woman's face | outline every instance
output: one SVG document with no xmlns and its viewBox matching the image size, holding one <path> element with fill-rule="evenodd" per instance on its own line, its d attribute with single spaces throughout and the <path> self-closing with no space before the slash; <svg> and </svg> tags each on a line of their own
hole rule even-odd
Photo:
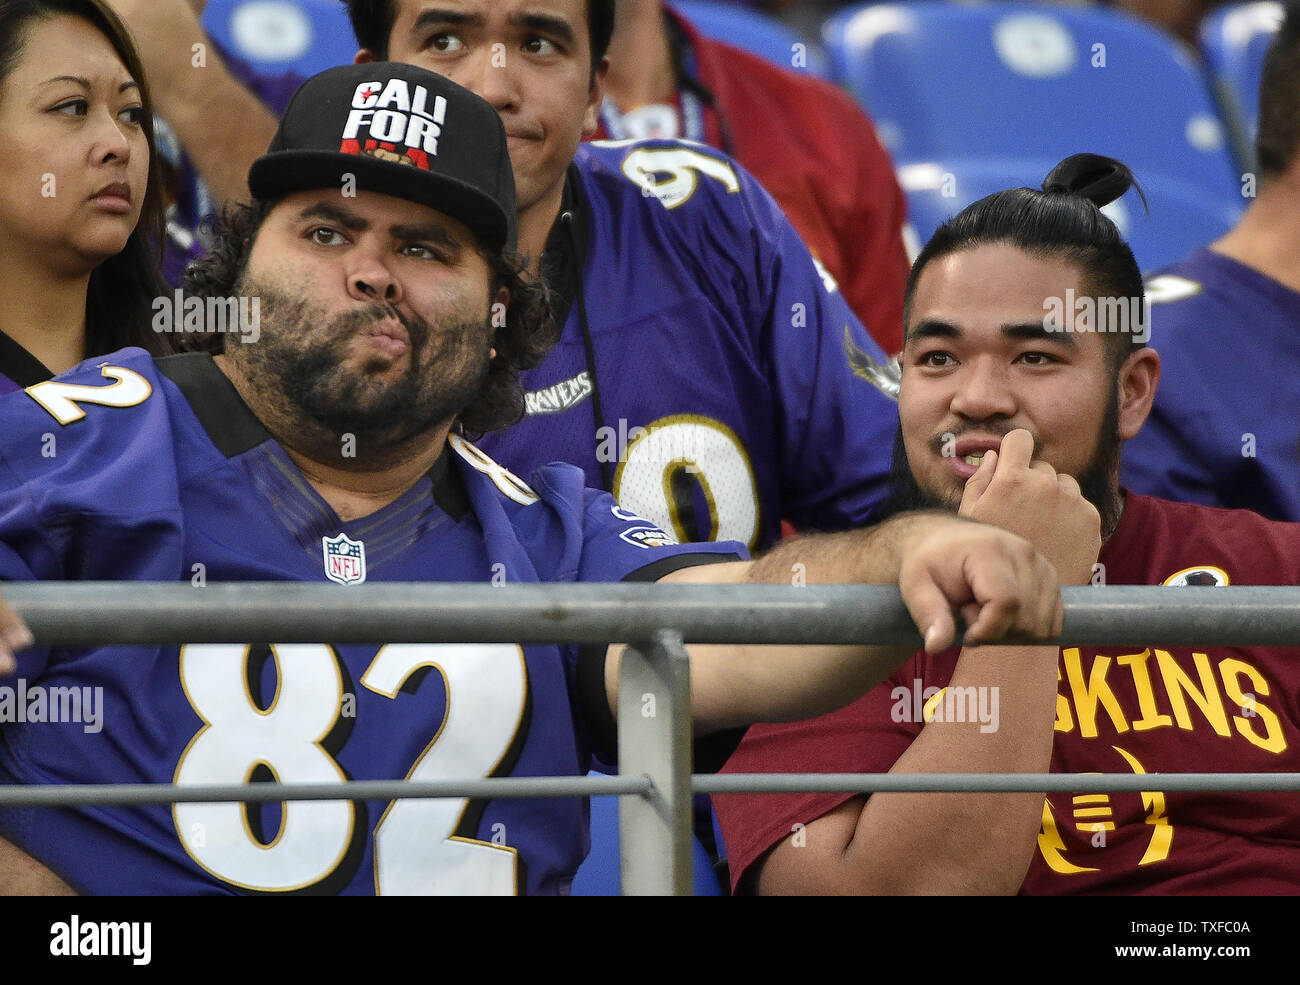
<svg viewBox="0 0 1300 985">
<path fill-rule="evenodd" d="M 82 276 L 124 248 L 139 219 L 146 194 L 150 151 L 142 124 L 143 111 L 139 88 L 109 42 L 88 20 L 64 15 L 27 22 L 24 48 L 14 69 L 0 84 L 0 211 L 0 245 L 43 258 L 52 271 L 61 276 Z"/>
</svg>

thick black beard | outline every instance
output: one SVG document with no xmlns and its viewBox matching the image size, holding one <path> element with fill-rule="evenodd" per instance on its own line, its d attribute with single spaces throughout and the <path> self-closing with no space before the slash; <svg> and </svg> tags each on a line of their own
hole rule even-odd
<svg viewBox="0 0 1300 985">
<path fill-rule="evenodd" d="M 1100 516 L 1103 541 L 1109 538 L 1118 525 L 1123 506 L 1118 481 L 1121 441 L 1118 432 L 1118 393 L 1116 388 L 1107 404 L 1108 409 L 1100 429 L 1097 453 L 1076 478 L 1084 497 L 1096 507 Z M 895 435 L 891 467 L 891 494 L 882 510 L 882 518 L 910 510 L 934 509 L 955 512 L 960 504 L 932 494 L 921 488 L 912 473 L 907 457 L 901 423 Z M 998 427 L 988 427 L 981 430 L 998 433 Z"/>
<path fill-rule="evenodd" d="M 278 402 L 288 405 L 289 416 L 312 423 L 335 437 L 352 434 L 359 446 L 371 450 L 391 448 L 459 415 L 478 395 L 488 375 L 492 334 L 486 320 L 461 322 L 434 330 L 424 318 L 406 318 L 388 303 L 376 302 L 337 317 L 322 331 L 311 305 L 304 299 L 245 280 L 237 291 L 260 298 L 262 334 L 258 342 L 240 348 L 245 375 L 263 394 L 278 393 Z M 368 325 L 392 316 L 399 319 L 409 334 L 412 354 L 408 371 L 397 381 L 383 386 L 367 379 L 368 365 L 358 374 L 343 374 L 339 364 L 356 335 Z M 316 341 L 292 344 L 310 334 Z"/>
</svg>

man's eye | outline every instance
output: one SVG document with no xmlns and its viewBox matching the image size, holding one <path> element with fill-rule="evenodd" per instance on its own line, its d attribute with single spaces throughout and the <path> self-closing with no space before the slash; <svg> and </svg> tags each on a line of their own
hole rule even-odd
<svg viewBox="0 0 1300 985">
<path fill-rule="evenodd" d="M 922 355 L 918 363 L 924 366 L 938 368 L 944 368 L 954 364 L 955 361 L 949 353 L 942 351 L 933 351 Z"/>
<path fill-rule="evenodd" d="M 545 38 L 533 38 L 524 43 L 524 50 L 532 54 L 543 55 L 548 56 L 560 53 L 559 47 L 553 42 Z"/>
<path fill-rule="evenodd" d="M 1042 352 L 1027 352 L 1020 355 L 1019 359 L 1027 365 L 1040 366 L 1048 365 L 1056 361 L 1052 355 Z"/>
<path fill-rule="evenodd" d="M 401 253 L 406 256 L 424 260 L 443 260 L 443 255 L 431 247 L 423 244 L 408 244 L 402 248 Z"/>
<path fill-rule="evenodd" d="M 345 239 L 339 231 L 326 227 L 319 227 L 312 230 L 310 234 L 312 241 L 321 246 L 334 246 L 345 242 Z"/>
<path fill-rule="evenodd" d="M 465 47 L 463 40 L 457 34 L 446 32 L 433 35 L 430 40 L 428 47 L 436 51 L 446 53 L 457 52 Z"/>
<path fill-rule="evenodd" d="M 69 116 L 85 116 L 88 111 L 88 101 L 83 98 L 75 98 L 60 104 L 52 108 L 52 111 Z"/>
</svg>

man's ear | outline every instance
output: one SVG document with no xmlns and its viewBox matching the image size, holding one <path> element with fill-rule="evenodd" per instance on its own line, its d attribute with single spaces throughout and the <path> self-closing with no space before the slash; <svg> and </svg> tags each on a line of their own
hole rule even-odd
<svg viewBox="0 0 1300 985">
<path fill-rule="evenodd" d="M 1120 370 L 1118 384 L 1119 399 L 1118 432 L 1121 440 L 1128 440 L 1137 435 L 1151 411 L 1161 371 L 1161 363 L 1157 352 L 1148 346 L 1136 350 L 1128 356 Z"/>
<path fill-rule="evenodd" d="M 362 64 L 375 62 L 377 60 L 373 52 L 367 48 L 360 48 L 354 56 L 354 64 Z"/>
<path fill-rule="evenodd" d="M 609 57 L 603 56 L 599 67 L 593 75 L 584 117 L 583 135 L 586 139 L 591 137 L 598 131 L 600 122 L 600 112 L 603 105 L 605 80 L 610 66 Z"/>
</svg>

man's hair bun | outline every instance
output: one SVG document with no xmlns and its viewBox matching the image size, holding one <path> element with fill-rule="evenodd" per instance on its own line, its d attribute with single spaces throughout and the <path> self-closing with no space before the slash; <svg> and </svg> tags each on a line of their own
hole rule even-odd
<svg viewBox="0 0 1300 985">
<path fill-rule="evenodd" d="M 1117 200 L 1131 187 L 1136 187 L 1145 205 L 1145 197 L 1128 167 L 1119 161 L 1109 157 L 1088 153 L 1080 153 L 1071 156 L 1060 162 L 1045 179 L 1042 186 L 1043 191 L 1052 194 L 1062 194 L 1084 198 L 1100 208 Z"/>
</svg>

